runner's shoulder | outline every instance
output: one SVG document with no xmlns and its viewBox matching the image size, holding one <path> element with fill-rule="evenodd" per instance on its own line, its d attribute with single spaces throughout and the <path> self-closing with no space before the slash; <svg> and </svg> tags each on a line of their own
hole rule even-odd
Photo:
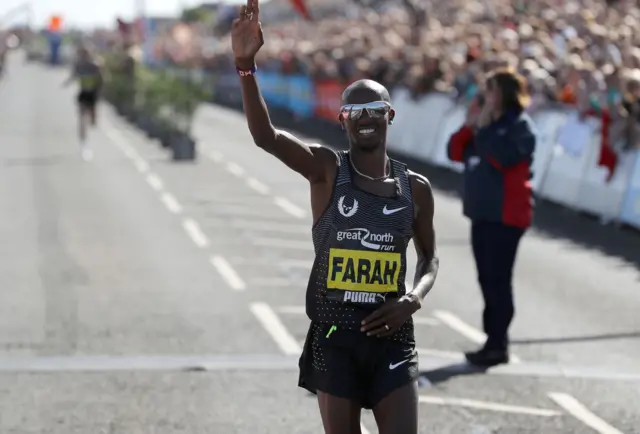
<svg viewBox="0 0 640 434">
<path fill-rule="evenodd" d="M 315 158 L 324 169 L 323 174 L 317 178 L 315 183 L 318 183 L 333 187 L 333 181 L 335 180 L 340 164 L 340 159 L 337 153 L 328 146 L 317 143 L 312 143 L 307 145 L 310 151 L 311 151 Z"/>
<path fill-rule="evenodd" d="M 423 175 L 413 171 L 407 170 L 409 179 L 411 184 L 413 201 L 416 205 L 425 204 L 425 202 L 433 202 L 433 193 L 431 184 L 427 177 Z"/>
<path fill-rule="evenodd" d="M 407 168 L 407 173 L 413 188 L 414 187 L 421 189 L 426 189 L 431 190 L 431 184 L 427 177 L 419 173 L 413 171 Z"/>
<path fill-rule="evenodd" d="M 340 160 L 338 155 L 336 151 L 329 147 L 325 145 L 318 143 L 309 143 L 307 145 L 312 153 L 319 158 L 320 158 L 329 165 L 336 167 L 340 165 Z"/>
</svg>

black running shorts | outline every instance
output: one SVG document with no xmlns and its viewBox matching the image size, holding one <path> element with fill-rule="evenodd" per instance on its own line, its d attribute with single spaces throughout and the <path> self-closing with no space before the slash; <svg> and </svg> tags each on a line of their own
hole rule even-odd
<svg viewBox="0 0 640 434">
<path fill-rule="evenodd" d="M 384 398 L 396 389 L 416 381 L 419 375 L 417 352 L 414 345 L 383 338 L 368 337 L 362 332 L 337 328 L 330 333 L 331 325 L 312 323 L 310 327 L 299 363 L 300 373 L 298 386 L 314 393 L 321 391 L 334 396 L 348 399 L 359 403 L 363 408 L 372 409 Z"/>
<path fill-rule="evenodd" d="M 77 100 L 80 106 L 88 108 L 94 108 L 97 102 L 98 96 L 97 91 L 90 91 L 82 90 L 78 95 Z"/>
</svg>

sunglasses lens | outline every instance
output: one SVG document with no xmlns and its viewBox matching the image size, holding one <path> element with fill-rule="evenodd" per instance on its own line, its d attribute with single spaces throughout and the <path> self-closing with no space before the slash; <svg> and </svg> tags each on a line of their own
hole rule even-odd
<svg viewBox="0 0 640 434">
<path fill-rule="evenodd" d="M 344 119 L 356 120 L 360 118 L 365 110 L 371 118 L 380 118 L 385 116 L 389 111 L 390 107 L 387 103 L 383 102 L 371 102 L 373 103 L 361 104 L 355 104 L 347 106 L 343 106 L 341 109 L 341 112 Z"/>
<path fill-rule="evenodd" d="M 365 105 L 368 113 L 370 117 L 375 118 L 381 118 L 385 116 L 390 110 L 390 106 L 384 102 L 380 101 L 378 102 L 373 102 Z"/>
<path fill-rule="evenodd" d="M 352 105 L 347 105 L 349 106 L 343 106 L 340 111 L 341 114 L 343 119 L 356 120 L 361 116 L 362 112 L 362 110 L 357 108 Z"/>
<path fill-rule="evenodd" d="M 389 110 L 385 107 L 381 107 L 377 108 L 372 108 L 368 109 L 368 113 L 370 117 L 375 118 L 380 118 L 385 116 L 388 111 Z"/>
<path fill-rule="evenodd" d="M 349 118 L 352 120 L 356 120 L 360 118 L 362 116 L 363 110 L 359 108 L 352 108 L 349 113 Z"/>
</svg>

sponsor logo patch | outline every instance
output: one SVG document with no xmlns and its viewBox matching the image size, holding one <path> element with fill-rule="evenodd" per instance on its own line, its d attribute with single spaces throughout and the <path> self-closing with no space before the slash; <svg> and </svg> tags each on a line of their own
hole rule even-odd
<svg viewBox="0 0 640 434">
<path fill-rule="evenodd" d="M 346 240 L 352 240 L 359 241 L 362 246 L 372 250 L 389 251 L 395 251 L 394 236 L 389 233 L 373 233 L 367 229 L 361 228 L 353 228 L 346 230 L 336 232 L 336 241 L 342 242 Z"/>
</svg>

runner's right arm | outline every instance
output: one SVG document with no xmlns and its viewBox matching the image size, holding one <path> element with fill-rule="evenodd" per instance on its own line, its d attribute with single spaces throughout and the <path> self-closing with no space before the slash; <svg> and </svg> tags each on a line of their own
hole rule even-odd
<svg viewBox="0 0 640 434">
<path fill-rule="evenodd" d="M 328 148 L 320 146 L 310 146 L 288 133 L 276 129 L 271 122 L 265 102 L 260 93 L 256 78 L 252 73 L 240 77 L 244 110 L 250 132 L 256 145 L 275 156 L 292 169 L 306 178 L 312 183 L 322 183 L 333 179 L 338 162 L 337 155 Z M 232 28 L 232 49 L 234 53 L 237 68 L 246 71 L 254 70 L 255 62 L 255 56 L 264 43 L 261 25 L 259 19 L 260 13 L 259 0 L 247 0 L 247 5 L 241 8 L 239 16 L 234 22 Z"/>
<path fill-rule="evenodd" d="M 276 129 L 271 122 L 266 104 L 260 93 L 255 75 L 240 77 L 244 110 L 250 132 L 257 146 L 278 158 L 290 168 L 299 173 L 313 183 L 320 183 L 331 179 L 338 163 L 337 157 L 333 151 L 328 148 L 318 145 L 309 145 L 287 132 Z M 239 60 L 238 68 L 244 69 L 248 62 Z M 252 69 L 252 62 L 247 69 Z"/>
</svg>

